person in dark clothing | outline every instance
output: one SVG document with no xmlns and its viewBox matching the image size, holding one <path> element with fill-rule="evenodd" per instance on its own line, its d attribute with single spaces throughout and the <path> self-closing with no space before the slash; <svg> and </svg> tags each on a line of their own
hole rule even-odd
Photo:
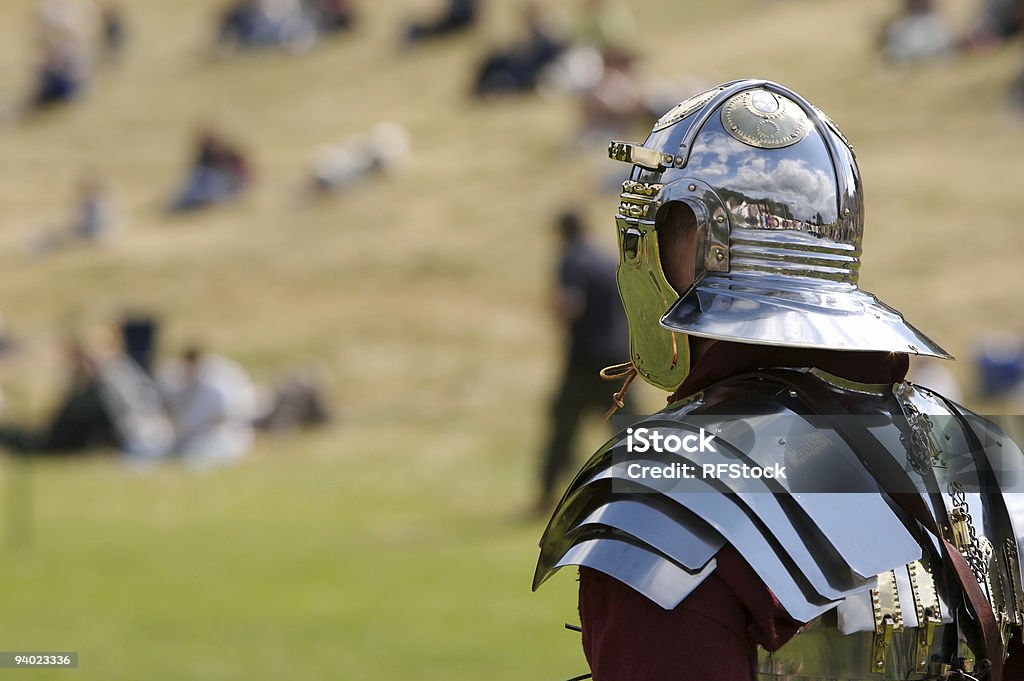
<svg viewBox="0 0 1024 681">
<path fill-rule="evenodd" d="M 439 16 L 423 21 L 411 23 L 406 29 L 405 42 L 410 45 L 433 39 L 463 32 L 476 25 L 479 14 L 480 0 L 449 0 L 445 9 Z"/>
<path fill-rule="evenodd" d="M 1008 41 L 1019 35 L 1024 25 L 1024 0 L 987 0 L 974 23 L 968 31 L 963 40 L 963 47 L 970 51 L 990 48 Z"/>
<path fill-rule="evenodd" d="M 260 17 L 259 10 L 259 3 L 255 0 L 238 0 L 229 4 L 224 10 L 218 24 L 218 42 L 222 44 L 236 44 L 245 45 L 255 42 Z"/>
<path fill-rule="evenodd" d="M 624 316 L 615 281 L 615 260 L 597 249 L 586 239 L 583 221 L 577 212 L 570 210 L 559 216 L 558 227 L 562 244 L 554 303 L 557 316 L 566 328 L 566 351 L 563 372 L 551 409 L 551 432 L 542 457 L 537 511 L 548 512 L 553 502 L 552 494 L 559 477 L 570 466 L 580 419 L 589 411 L 600 414 L 610 408 L 612 391 L 600 375 L 601 369 L 620 362 L 628 353 L 628 338 Z"/>
<path fill-rule="evenodd" d="M 527 34 L 524 40 L 506 50 L 496 52 L 486 58 L 481 65 L 475 80 L 473 94 L 479 97 L 501 94 L 528 92 L 535 89 L 544 68 L 553 62 L 564 51 L 566 44 L 549 25 L 538 5 L 531 3 L 526 6 L 524 13 Z"/>
<path fill-rule="evenodd" d="M 355 26 L 356 16 L 353 0 L 306 0 L 305 5 L 307 13 L 311 18 L 319 34 L 339 33 L 350 30 Z"/>
<path fill-rule="evenodd" d="M 29 107 L 38 110 L 49 108 L 54 105 L 72 101 L 82 94 L 85 87 L 84 68 L 81 60 L 73 49 L 66 45 L 53 45 L 46 49 L 37 71 L 35 90 L 30 99 Z"/>
<path fill-rule="evenodd" d="M 0 443 L 18 452 L 59 453 L 73 453 L 99 447 L 115 447 L 120 444 L 112 415 L 103 394 L 103 388 L 98 366 L 95 360 L 79 343 L 72 341 L 68 346 L 68 360 L 71 372 L 66 390 L 48 425 L 39 431 L 18 427 L 7 426 L 0 429 Z"/>
</svg>

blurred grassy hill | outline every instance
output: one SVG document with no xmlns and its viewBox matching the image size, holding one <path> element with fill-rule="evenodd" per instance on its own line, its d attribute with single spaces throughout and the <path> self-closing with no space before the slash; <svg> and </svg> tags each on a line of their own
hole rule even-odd
<svg viewBox="0 0 1024 681">
<path fill-rule="evenodd" d="M 124 62 L 101 72 L 82 103 L 0 132 L 0 311 L 27 348 L 20 357 L 0 361 L 0 380 L 13 416 L 37 417 L 52 400 L 60 380 L 52 342 L 69 329 L 93 332 L 126 309 L 155 309 L 165 318 L 164 354 L 193 339 L 244 363 L 262 380 L 289 364 L 316 357 L 327 367 L 342 419 L 329 429 L 296 437 L 265 438 L 247 464 L 198 476 L 171 467 L 139 476 L 109 458 L 25 467 L 0 459 L 9 544 L 0 552 L 0 650 L 79 650 L 81 679 L 280 678 L 564 679 L 584 670 L 576 636 L 559 629 L 575 616 L 574 581 L 564 574 L 535 596 L 528 592 L 541 524 L 518 519 L 529 502 L 547 400 L 557 369 L 558 336 L 546 309 L 554 247 L 551 216 L 567 202 L 581 202 L 609 248 L 616 197 L 593 191 L 615 169 L 601 147 L 575 155 L 567 150 L 579 119 L 573 103 L 559 96 L 481 104 L 466 98 L 472 66 L 488 47 L 516 35 L 515 3 L 491 2 L 480 34 L 408 53 L 396 49 L 401 20 L 433 2 L 364 3 L 361 28 L 302 57 L 262 54 L 212 60 L 206 56 L 218 3 L 207 0 L 123 2 L 132 34 Z M 1024 125 L 1002 109 L 1003 91 L 1021 66 L 1020 46 L 908 70 L 887 70 L 871 53 L 875 32 L 894 2 L 834 0 L 676 2 L 632 3 L 639 25 L 636 46 L 650 81 L 686 77 L 709 84 L 750 75 L 778 80 L 801 92 L 830 114 L 854 143 L 866 183 L 868 220 L 862 283 L 961 358 L 984 332 L 1024 330 L 1020 210 Z M 320 203 L 299 207 L 294 198 L 316 148 L 368 130 L 381 120 L 399 123 L 411 132 L 413 157 L 398 175 Z M 168 219 L 159 210 L 185 170 L 192 131 L 205 120 L 219 123 L 252 152 L 256 187 L 242 202 L 185 219 Z M 109 245 L 28 259 L 23 246 L 34 232 L 65 217 L 78 176 L 93 168 L 110 180 L 126 223 Z M 28 87 L 32 1 L 0 2 L 0 102 L 14 103 Z M 62 678 L 71 672 L 33 672 L 35 679 Z M 960 21 L 968 3 L 945 3 Z"/>
</svg>

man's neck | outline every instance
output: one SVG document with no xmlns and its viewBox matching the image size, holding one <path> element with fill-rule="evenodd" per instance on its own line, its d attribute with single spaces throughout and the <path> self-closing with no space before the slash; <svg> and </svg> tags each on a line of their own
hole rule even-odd
<svg viewBox="0 0 1024 681">
<path fill-rule="evenodd" d="M 801 368 L 816 368 L 837 376 L 861 383 L 896 383 L 904 380 L 909 367 L 908 355 L 887 352 L 841 351 L 808 348 L 776 347 L 707 339 L 690 336 L 691 369 L 686 379 L 669 398 L 669 403 L 689 396 L 720 380 L 739 373 L 761 369 L 786 367 Z"/>
</svg>

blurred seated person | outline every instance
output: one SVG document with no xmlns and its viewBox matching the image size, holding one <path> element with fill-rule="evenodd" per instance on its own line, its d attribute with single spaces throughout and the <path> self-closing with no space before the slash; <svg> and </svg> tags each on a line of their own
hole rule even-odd
<svg viewBox="0 0 1024 681">
<path fill-rule="evenodd" d="M 40 110 L 49 108 L 57 104 L 69 102 L 77 98 L 84 92 L 86 85 L 86 62 L 70 42 L 65 44 L 49 44 L 44 47 L 42 58 L 36 72 L 35 85 L 28 104 L 29 110 Z"/>
<path fill-rule="evenodd" d="M 300 368 L 287 373 L 269 389 L 264 389 L 258 400 L 259 404 L 253 424 L 257 429 L 275 432 L 286 431 L 323 425 L 331 419 L 324 394 L 321 373 L 311 368 Z"/>
<path fill-rule="evenodd" d="M 243 457 L 253 444 L 252 420 L 255 413 L 255 397 L 253 387 L 248 375 L 240 365 L 226 358 L 204 354 L 199 348 L 193 347 L 186 350 L 179 361 L 172 362 L 159 371 L 158 380 L 166 409 L 174 429 L 173 452 L 190 463 L 199 466 L 228 462 Z"/>
<path fill-rule="evenodd" d="M 272 47 L 283 48 L 295 51 L 303 51 L 309 48 L 315 40 L 316 29 L 297 0 L 232 0 L 222 13 L 218 24 L 217 43 L 220 47 L 233 47 L 248 49 Z"/>
<path fill-rule="evenodd" d="M 474 94 L 479 97 L 498 94 L 528 92 L 536 89 L 542 70 L 556 60 L 566 47 L 565 43 L 545 17 L 538 3 L 528 3 L 524 8 L 523 14 L 525 34 L 523 41 L 505 50 L 496 52 L 485 58 L 478 71 L 474 85 Z"/>
<path fill-rule="evenodd" d="M 601 139 L 619 134 L 638 124 L 648 125 L 653 118 L 645 105 L 644 91 L 635 72 L 635 61 L 631 54 L 617 48 L 607 47 L 602 56 L 602 75 L 594 86 L 583 92 L 582 101 L 584 128 L 581 134 L 583 141 Z"/>
<path fill-rule="evenodd" d="M 0 443 L 17 451 L 44 454 L 67 454 L 114 448 L 130 453 L 160 454 L 169 444 L 169 432 L 161 412 L 155 385 L 142 369 L 125 355 L 118 353 L 101 362 L 77 341 L 70 341 L 66 348 L 70 373 L 65 391 L 47 425 L 37 430 L 22 427 L 0 426 Z"/>
<path fill-rule="evenodd" d="M 353 0 L 305 0 L 306 11 L 311 18 L 319 33 L 324 34 L 337 33 L 350 30 L 355 25 L 355 13 Z"/>
<path fill-rule="evenodd" d="M 892 63 L 906 63 L 931 59 L 948 53 L 955 43 L 949 26 L 936 9 L 934 0 L 904 0 L 902 12 L 884 25 L 880 39 L 881 51 L 886 60 Z"/>
<path fill-rule="evenodd" d="M 229 201 L 237 197 L 247 189 L 251 180 L 249 164 L 242 150 L 220 133 L 210 128 L 204 128 L 197 135 L 194 160 L 184 183 L 169 206 L 169 212 L 186 212 Z"/>
<path fill-rule="evenodd" d="M 986 0 L 978 17 L 969 30 L 964 40 L 964 47 L 969 50 L 980 49 L 997 45 L 1008 41 L 1018 35 L 1024 27 L 1024 0 Z"/>
<path fill-rule="evenodd" d="M 328 147 L 321 151 L 315 160 L 310 181 L 310 190 L 313 195 L 323 195 L 343 190 L 374 177 L 388 174 L 409 155 L 408 135 L 402 126 L 385 123 L 377 126 L 370 134 L 357 136 L 340 145 Z"/>
<path fill-rule="evenodd" d="M 67 383 L 63 394 L 47 425 L 37 431 L 24 428 L 6 426 L 0 430 L 0 442 L 18 451 L 52 454 L 70 454 L 98 448 L 117 448 L 120 443 L 114 424 L 112 412 L 104 398 L 99 365 L 80 343 L 71 340 L 65 349 L 69 373 Z"/>
<path fill-rule="evenodd" d="M 72 215 L 66 226 L 56 229 L 47 230 L 36 237 L 29 248 L 34 254 L 42 254 L 78 243 L 99 242 L 106 238 L 115 226 L 116 216 L 109 190 L 100 177 L 90 173 L 81 179 Z"/>
<path fill-rule="evenodd" d="M 444 9 L 436 16 L 430 19 L 411 23 L 406 30 L 405 40 L 407 44 L 413 44 L 466 31 L 476 25 L 480 12 L 480 0 L 448 0 Z"/>
</svg>

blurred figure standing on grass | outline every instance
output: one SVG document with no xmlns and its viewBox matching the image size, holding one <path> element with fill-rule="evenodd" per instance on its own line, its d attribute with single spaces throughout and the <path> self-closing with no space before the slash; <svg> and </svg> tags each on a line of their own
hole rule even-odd
<svg viewBox="0 0 1024 681">
<path fill-rule="evenodd" d="M 439 14 L 429 19 L 413 22 L 408 25 L 405 32 L 405 44 L 410 45 L 438 38 L 465 32 L 477 24 L 480 11 L 480 0 L 447 0 L 446 6 Z"/>
<path fill-rule="evenodd" d="M 555 314 L 565 329 L 565 351 L 562 375 L 551 409 L 550 435 L 542 454 L 539 491 L 535 511 L 548 514 L 555 500 L 553 494 L 559 478 L 572 464 L 574 447 L 581 417 L 588 412 L 600 415 L 609 409 L 613 391 L 600 375 L 601 370 L 628 357 L 628 333 L 615 279 L 616 260 L 593 246 L 588 240 L 582 216 L 576 210 L 565 210 L 558 219 L 557 226 L 561 242 L 554 302 Z"/>
<path fill-rule="evenodd" d="M 249 163 L 241 148 L 219 132 L 208 127 L 200 130 L 196 139 L 194 159 L 185 181 L 168 206 L 169 213 L 187 212 L 232 200 L 244 192 L 252 181 Z"/>
</svg>

